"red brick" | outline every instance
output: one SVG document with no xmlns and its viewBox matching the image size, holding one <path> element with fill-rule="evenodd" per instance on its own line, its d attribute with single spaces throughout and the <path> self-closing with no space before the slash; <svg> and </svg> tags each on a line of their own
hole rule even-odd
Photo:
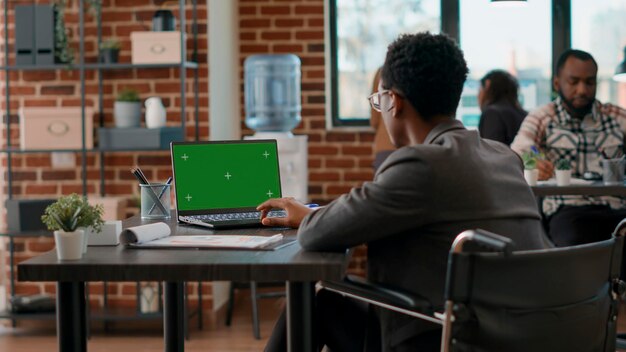
<svg viewBox="0 0 626 352">
<path fill-rule="evenodd" d="M 326 190 L 328 195 L 340 195 L 348 193 L 352 188 L 351 186 L 341 185 L 330 185 L 332 186 L 328 186 Z"/>
<path fill-rule="evenodd" d="M 241 20 L 240 21 L 240 28 L 269 28 L 271 24 L 270 20 L 268 19 L 243 19 Z"/>
<path fill-rule="evenodd" d="M 309 172 L 309 180 L 314 182 L 315 181 L 339 181 L 340 177 L 339 173 L 335 172 Z"/>
<path fill-rule="evenodd" d="M 261 39 L 266 40 L 287 40 L 291 39 L 291 33 L 286 31 L 273 31 L 271 32 L 267 31 L 261 33 Z M 301 46 L 299 46 L 299 47 L 301 51 Z"/>
<path fill-rule="evenodd" d="M 15 181 L 31 181 L 36 180 L 37 176 L 36 172 L 32 171 L 13 171 L 11 175 L 12 175 L 12 180 Z M 5 174 L 5 178 L 6 180 L 6 176 Z"/>
<path fill-rule="evenodd" d="M 140 155 L 137 163 L 140 165 L 150 165 L 154 166 L 159 165 L 163 165 L 167 166 L 171 165 L 171 160 L 169 155 L 160 155 L 162 156 L 154 155 Z M 146 171 L 145 169 L 144 172 Z"/>
<path fill-rule="evenodd" d="M 262 6 L 261 9 L 261 14 L 264 15 L 283 15 L 290 14 L 292 9 L 288 6 Z"/>
<path fill-rule="evenodd" d="M 324 38 L 324 32 L 322 31 L 300 31 L 296 32 L 295 38 L 301 40 L 323 40 Z"/>
<path fill-rule="evenodd" d="M 52 171 L 48 170 L 44 170 L 42 173 L 42 179 L 45 180 L 71 180 L 76 178 L 77 174 L 78 173 L 74 170 L 62 170 L 64 171 L 56 170 Z"/>
<path fill-rule="evenodd" d="M 24 86 L 10 86 L 9 93 L 12 95 L 24 96 L 27 95 L 32 95 L 36 94 L 36 90 L 34 87 Z M 6 90 L 3 86 L 2 91 L 2 96 L 4 97 L 6 93 Z M 3 83 L 4 85 L 4 80 Z"/>
<path fill-rule="evenodd" d="M 297 5 L 296 4 L 295 10 L 295 14 L 300 15 L 320 14 L 323 15 L 324 13 L 324 7 L 320 5 L 321 6 Z"/>
<path fill-rule="evenodd" d="M 293 28 L 302 27 L 304 24 L 304 20 L 300 19 L 276 19 L 275 22 L 276 27 Z"/>
<path fill-rule="evenodd" d="M 103 11 L 101 16 L 102 20 L 103 23 L 114 22 L 132 22 L 133 18 L 132 17 L 132 12 L 122 11 L 111 12 L 107 11 Z"/>
<path fill-rule="evenodd" d="M 342 146 L 342 154 L 347 155 L 371 155 L 372 153 L 372 147 L 370 146 Z"/>
<path fill-rule="evenodd" d="M 54 80 L 56 77 L 56 73 L 53 71 L 25 71 L 21 73 L 23 81 L 32 81 L 39 82 L 43 81 Z"/>
<path fill-rule="evenodd" d="M 53 107 L 57 105 L 56 100 L 44 99 L 39 99 L 37 100 L 27 100 L 24 102 L 24 106 L 29 107 Z"/>
<path fill-rule="evenodd" d="M 37 155 L 27 155 L 26 158 L 26 166 L 33 167 L 50 167 L 51 165 L 51 159 L 49 155 L 45 155 L 41 156 Z"/>
<path fill-rule="evenodd" d="M 264 44 L 258 44 L 250 45 L 244 44 L 246 45 L 240 45 L 240 51 L 242 54 L 247 53 L 265 53 L 269 51 L 269 46 Z"/>
<path fill-rule="evenodd" d="M 82 184 L 65 184 L 61 185 L 61 193 L 65 195 L 73 193 L 82 194 L 83 192 Z M 87 192 L 88 194 L 92 194 L 96 193 L 96 189 L 94 185 L 92 184 L 88 184 L 87 187 Z"/>
<path fill-rule="evenodd" d="M 344 175 L 344 180 L 349 181 L 372 181 L 373 179 L 373 172 L 346 172 Z"/>
<path fill-rule="evenodd" d="M 253 6 L 239 6 L 239 14 L 242 15 L 253 15 L 257 13 L 257 7 Z"/>
<path fill-rule="evenodd" d="M 15 293 L 18 295 L 29 295 L 40 294 L 41 292 L 40 286 L 38 283 L 22 282 L 17 282 L 15 288 Z"/>
<path fill-rule="evenodd" d="M 276 44 L 272 45 L 273 52 L 278 53 L 297 53 L 302 51 L 302 45 L 296 44 Z"/>
<path fill-rule="evenodd" d="M 336 132 L 331 132 L 326 134 L 326 141 L 331 142 L 352 142 L 356 141 L 356 137 L 355 133 L 351 132 L 342 132 L 344 133 Z"/>
<path fill-rule="evenodd" d="M 25 189 L 25 193 L 27 194 L 38 195 L 56 195 L 58 190 L 58 189 L 57 185 L 49 184 L 41 184 L 43 185 L 35 184 L 27 184 Z"/>
<path fill-rule="evenodd" d="M 327 159 L 325 162 L 326 167 L 329 168 L 354 168 L 356 164 L 355 160 L 351 159 Z"/>
<path fill-rule="evenodd" d="M 340 150 L 336 147 L 328 146 L 309 146 L 308 151 L 309 155 L 337 155 L 339 151 Z"/>
</svg>

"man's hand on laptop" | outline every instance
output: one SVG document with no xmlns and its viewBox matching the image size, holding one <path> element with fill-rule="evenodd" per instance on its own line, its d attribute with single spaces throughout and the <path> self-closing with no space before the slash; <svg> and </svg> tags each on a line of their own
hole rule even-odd
<svg viewBox="0 0 626 352">
<path fill-rule="evenodd" d="M 297 201 L 291 197 L 285 198 L 277 198 L 271 199 L 261 204 L 257 208 L 257 210 L 261 211 L 262 224 L 266 226 L 283 226 L 295 228 L 298 228 L 303 218 L 313 210 L 305 205 Z M 267 217 L 268 212 L 277 208 L 284 209 L 286 213 L 286 217 L 278 218 Z"/>
</svg>

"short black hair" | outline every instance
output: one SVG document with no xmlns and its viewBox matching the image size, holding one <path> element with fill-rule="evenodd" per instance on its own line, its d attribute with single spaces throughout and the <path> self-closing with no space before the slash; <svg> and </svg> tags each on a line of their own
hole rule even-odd
<svg viewBox="0 0 626 352">
<path fill-rule="evenodd" d="M 556 77 L 559 75 L 568 58 L 574 57 L 580 60 L 585 61 L 591 60 L 595 66 L 597 71 L 598 67 L 598 64 L 590 53 L 581 50 L 575 49 L 568 49 L 561 54 L 557 61 L 554 73 Z"/>
<path fill-rule="evenodd" d="M 441 34 L 434 35 L 427 32 L 402 35 L 389 45 L 381 75 L 384 89 L 394 89 L 408 100 L 425 121 L 437 115 L 455 116 L 456 111 L 468 72 L 467 65 L 462 52 L 456 43 L 448 36 Z"/>
<path fill-rule="evenodd" d="M 487 73 L 480 81 L 481 86 L 485 89 L 485 98 L 484 105 L 486 106 L 494 103 L 505 102 L 514 106 L 519 106 L 518 96 L 519 92 L 519 85 L 517 79 L 509 73 L 503 70 L 492 70 Z M 490 82 L 489 87 L 486 87 L 486 81 Z"/>
</svg>

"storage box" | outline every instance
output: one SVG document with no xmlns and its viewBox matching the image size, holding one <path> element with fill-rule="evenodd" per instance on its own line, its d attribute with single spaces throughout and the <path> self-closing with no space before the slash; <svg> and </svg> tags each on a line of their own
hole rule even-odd
<svg viewBox="0 0 626 352">
<path fill-rule="evenodd" d="M 86 231 L 88 246 L 115 246 L 119 244 L 119 235 L 122 230 L 122 221 L 118 220 L 113 221 L 106 221 L 102 228 L 102 231 L 99 233 L 94 232 L 92 228 L 88 228 Z"/>
<path fill-rule="evenodd" d="M 20 121 L 20 145 L 22 150 L 47 149 L 82 149 L 82 119 L 80 107 L 64 107 L 60 108 L 50 107 L 22 107 L 19 109 Z M 93 109 L 85 106 L 85 147 L 89 149 L 93 148 Z"/>
<path fill-rule="evenodd" d="M 7 219 L 7 230 L 10 232 L 16 232 L 35 231 L 46 230 L 47 228 L 41 220 L 41 218 L 47 206 L 55 202 L 57 199 L 9 199 L 6 201 Z"/>
<path fill-rule="evenodd" d="M 98 128 L 99 148 L 105 150 L 134 149 L 169 149 L 170 142 L 175 141 L 184 141 L 184 135 L 182 127 L 165 127 L 152 129 L 144 128 Z"/>
<path fill-rule="evenodd" d="M 111 220 L 122 220 L 126 218 L 126 208 L 127 202 L 126 198 L 122 197 L 93 197 L 89 196 L 88 199 L 88 203 L 93 206 L 100 204 L 103 205 L 104 211 L 103 215 L 103 219 L 107 221 Z"/>
<path fill-rule="evenodd" d="M 162 31 L 162 32 L 148 31 L 144 32 L 131 32 L 131 39 L 132 55 L 131 60 L 133 64 L 148 64 L 171 63 L 181 63 L 181 33 L 178 31 Z"/>
</svg>

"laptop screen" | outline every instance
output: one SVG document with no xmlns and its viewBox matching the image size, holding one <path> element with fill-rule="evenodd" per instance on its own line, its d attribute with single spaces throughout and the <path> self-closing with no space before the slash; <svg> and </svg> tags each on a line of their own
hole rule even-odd
<svg viewBox="0 0 626 352">
<path fill-rule="evenodd" d="M 247 141 L 194 142 L 174 142 L 171 146 L 171 152 L 174 176 L 177 210 L 182 215 L 236 211 L 251 210 L 267 199 L 281 197 L 281 192 L 276 140 L 249 140 Z"/>
</svg>

